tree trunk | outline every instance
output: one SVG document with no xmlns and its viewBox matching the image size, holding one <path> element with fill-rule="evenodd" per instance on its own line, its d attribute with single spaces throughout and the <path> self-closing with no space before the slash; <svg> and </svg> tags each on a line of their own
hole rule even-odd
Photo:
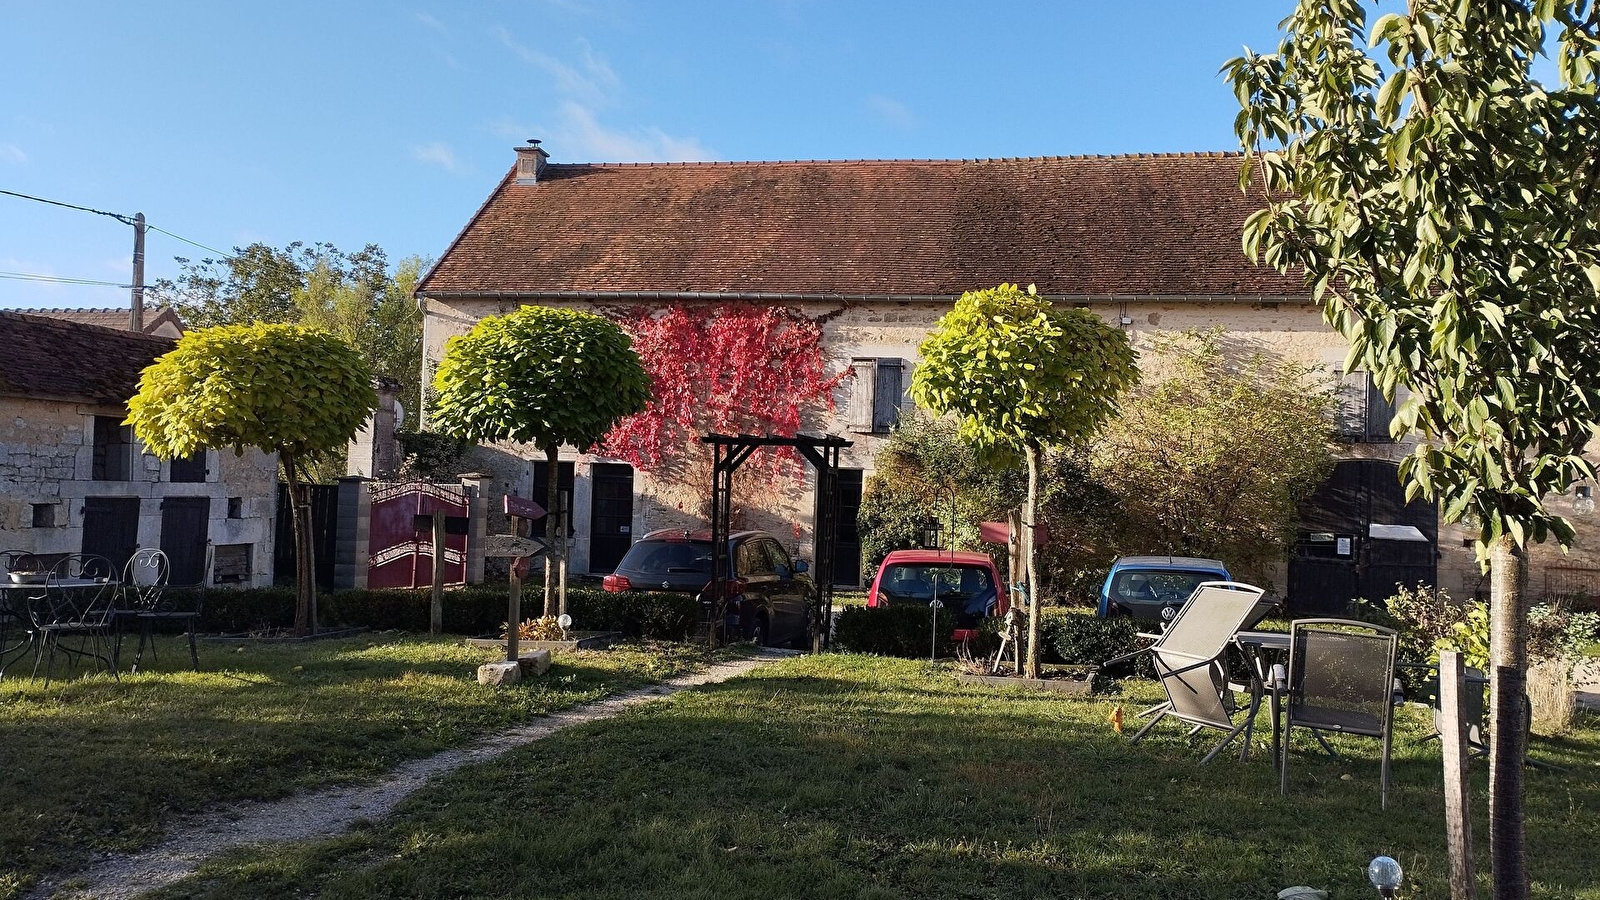
<svg viewBox="0 0 1600 900">
<path fill-rule="evenodd" d="M 1024 544 L 1022 552 L 1026 561 L 1028 614 L 1028 645 L 1026 661 L 1026 677 L 1036 679 L 1040 677 L 1039 645 L 1041 630 L 1041 599 L 1038 595 L 1038 583 L 1035 547 L 1035 523 L 1037 512 L 1039 449 L 1030 445 L 1026 451 L 1028 474 L 1028 489 L 1022 538 Z"/>
<path fill-rule="evenodd" d="M 1489 830 L 1494 900 L 1527 900 L 1531 880 L 1526 866 L 1523 782 L 1528 727 L 1526 691 L 1527 651 L 1527 556 L 1509 537 L 1503 537 L 1492 547 L 1490 612 L 1491 620 L 1491 665 Z"/>
<path fill-rule="evenodd" d="M 293 454 L 283 453 L 281 458 L 289 493 L 292 526 L 296 552 L 296 596 L 294 630 L 296 637 L 315 633 L 315 575 L 309 504 L 297 468 L 297 460 Z"/>
<path fill-rule="evenodd" d="M 559 460 L 559 444 L 546 448 L 548 482 L 546 501 L 546 539 L 547 543 L 544 592 L 543 616 L 556 616 L 557 598 L 557 587 L 554 577 L 563 554 L 565 542 L 561 527 L 559 511 L 560 497 Z"/>
</svg>

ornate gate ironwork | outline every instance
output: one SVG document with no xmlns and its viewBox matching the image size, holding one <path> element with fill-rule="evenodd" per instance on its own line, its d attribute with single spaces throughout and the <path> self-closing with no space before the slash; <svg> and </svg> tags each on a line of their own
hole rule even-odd
<svg viewBox="0 0 1600 900">
<path fill-rule="evenodd" d="M 468 499 L 465 489 L 458 485 L 411 482 L 407 483 L 374 483 L 369 486 L 370 505 L 368 583 L 369 588 L 418 587 L 432 585 L 434 557 L 431 528 L 418 528 L 418 516 L 430 518 L 437 509 L 447 516 L 462 517 L 468 516 Z M 448 584 L 465 584 L 467 535 L 446 535 L 443 551 L 444 582 Z"/>
</svg>

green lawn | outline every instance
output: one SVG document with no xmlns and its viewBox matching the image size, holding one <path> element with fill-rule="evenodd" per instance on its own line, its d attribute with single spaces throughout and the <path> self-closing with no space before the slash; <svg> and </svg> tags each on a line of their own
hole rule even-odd
<svg viewBox="0 0 1600 900">
<path fill-rule="evenodd" d="M 41 873 L 82 863 L 92 851 L 136 849 L 154 842 L 173 816 L 223 801 L 278 798 L 298 789 L 376 775 L 405 759 L 424 756 L 503 725 L 691 669 L 703 662 L 704 653 L 679 645 L 628 646 L 601 653 L 559 655 L 549 676 L 499 692 L 476 684 L 472 668 L 493 655 L 462 646 L 458 639 L 368 636 L 302 645 L 202 644 L 202 672 L 168 671 L 188 664 L 187 646 L 163 639 L 159 673 L 124 677 L 119 685 L 104 674 L 30 686 L 21 665 L 0 684 L 0 900 L 16 897 Z"/>
<path fill-rule="evenodd" d="M 1370 857 L 1387 852 L 1407 867 L 1409 900 L 1446 897 L 1438 746 L 1418 743 L 1424 713 L 1408 708 L 1396 747 L 1395 782 L 1388 812 L 1378 809 L 1376 741 L 1348 741 L 1346 763 L 1311 754 L 1298 740 L 1291 769 L 1292 795 L 1280 800 L 1275 772 L 1263 753 L 1242 764 L 1233 755 L 1202 769 L 1180 726 L 1166 723 L 1137 747 L 1111 731 L 1106 718 L 1117 701 L 1132 709 L 1155 698 L 1152 684 L 1135 684 L 1124 697 L 1091 701 L 962 687 L 922 663 L 835 655 L 787 660 L 730 682 L 632 710 L 611 721 L 574 728 L 485 765 L 462 770 L 416 794 L 389 821 L 326 842 L 229 855 L 160 895 L 166 899 L 316 896 L 326 898 L 820 898 L 1264 898 L 1299 883 L 1330 889 L 1334 898 L 1374 897 L 1362 874 Z M 1528 773 L 1528 813 L 1536 897 L 1600 898 L 1600 856 L 1592 847 L 1600 810 L 1600 734 L 1592 720 L 1567 740 L 1535 740 L 1535 753 L 1570 769 L 1568 774 Z M 1474 799 L 1481 846 L 1485 774 L 1479 765 Z"/>
</svg>

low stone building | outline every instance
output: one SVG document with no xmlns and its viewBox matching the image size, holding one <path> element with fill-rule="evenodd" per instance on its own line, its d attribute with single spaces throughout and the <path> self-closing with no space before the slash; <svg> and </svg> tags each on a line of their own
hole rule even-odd
<svg viewBox="0 0 1600 900">
<path fill-rule="evenodd" d="M 50 555 L 93 552 L 121 564 L 139 547 L 159 547 L 171 557 L 173 584 L 225 583 L 254 586 L 271 584 L 277 474 L 276 457 L 252 449 L 244 454 L 210 451 L 170 463 L 146 453 L 123 421 L 142 370 L 174 345 L 169 338 L 50 318 L 0 311 L 0 455 L 0 548 Z"/>
<path fill-rule="evenodd" d="M 641 307 L 724 303 L 780 305 L 820 322 L 829 367 L 852 372 L 836 397 L 836 412 L 819 411 L 805 430 L 846 436 L 855 442 L 843 455 L 841 512 L 848 523 L 878 449 L 902 407 L 920 342 L 963 291 L 1007 282 L 1036 285 L 1049 299 L 1093 310 L 1137 341 L 1154 332 L 1221 327 L 1231 336 L 1296 361 L 1337 370 L 1346 354 L 1345 342 L 1325 324 L 1300 281 L 1251 264 L 1240 251 L 1240 225 L 1262 202 L 1238 189 L 1239 155 L 1218 153 L 1029 159 L 557 165 L 537 145 L 517 148 L 517 161 L 418 287 L 425 304 L 424 377 L 429 378 L 449 337 L 466 331 L 481 318 L 527 304 L 580 307 L 614 315 Z M 1460 595 L 1478 592 L 1481 577 L 1462 529 L 1441 526 L 1431 504 L 1404 504 L 1394 465 L 1410 448 L 1387 437 L 1389 409 L 1361 371 L 1342 375 L 1348 400 L 1340 425 L 1347 458 L 1314 506 L 1278 589 L 1330 601 L 1387 591 L 1397 582 L 1436 581 Z M 700 485 L 567 449 L 558 477 L 572 486 L 576 571 L 607 572 L 632 538 L 654 528 L 697 525 Z M 766 527 L 807 556 L 815 498 L 810 479 L 765 496 L 751 526 Z M 1572 557 L 1544 547 L 1535 552 L 1534 591 L 1550 579 L 1600 592 L 1600 544 L 1582 521 Z M 528 446 L 482 449 L 472 464 L 495 474 L 500 489 L 540 497 L 548 474 Z M 847 524 L 836 572 L 845 585 L 860 579 L 859 549 Z M 1556 498 L 1555 508 L 1567 512 L 1571 498 Z"/>
</svg>

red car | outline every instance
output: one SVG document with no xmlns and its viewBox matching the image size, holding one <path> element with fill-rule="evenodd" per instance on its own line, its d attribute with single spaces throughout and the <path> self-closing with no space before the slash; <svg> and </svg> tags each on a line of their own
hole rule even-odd
<svg viewBox="0 0 1600 900">
<path fill-rule="evenodd" d="M 959 641 L 972 637 L 982 618 L 1004 614 L 1009 607 L 1008 593 L 991 558 L 983 553 L 927 550 L 898 550 L 888 554 L 879 568 L 866 601 L 869 607 L 896 605 L 930 605 L 936 598 L 952 618 L 955 630 L 954 638 Z"/>
</svg>

